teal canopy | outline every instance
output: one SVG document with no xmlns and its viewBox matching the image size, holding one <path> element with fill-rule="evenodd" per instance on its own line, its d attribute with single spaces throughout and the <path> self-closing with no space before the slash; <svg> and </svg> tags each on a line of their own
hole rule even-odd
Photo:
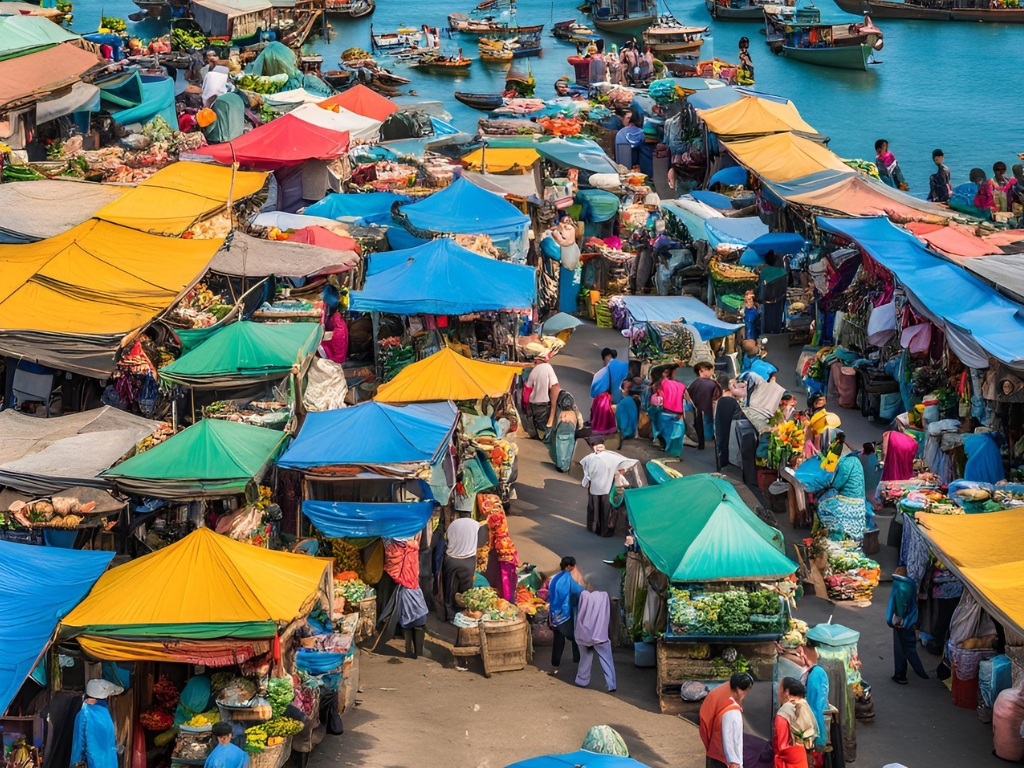
<svg viewBox="0 0 1024 768">
<path fill-rule="evenodd" d="M 784 578 L 796 571 L 796 564 L 784 555 L 784 541 L 781 533 L 762 521 L 749 509 L 729 481 L 705 474 L 674 479 L 664 484 L 626 490 L 625 499 L 628 517 L 642 551 L 673 582 L 747 581 Z"/>
</svg>

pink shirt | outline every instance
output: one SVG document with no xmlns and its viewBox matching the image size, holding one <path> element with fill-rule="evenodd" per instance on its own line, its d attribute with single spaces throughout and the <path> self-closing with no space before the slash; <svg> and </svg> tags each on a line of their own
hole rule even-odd
<svg viewBox="0 0 1024 768">
<path fill-rule="evenodd" d="M 660 385 L 660 392 L 663 399 L 663 406 L 666 411 L 682 414 L 684 409 L 683 401 L 685 390 L 685 385 L 673 379 L 664 379 Z"/>
</svg>

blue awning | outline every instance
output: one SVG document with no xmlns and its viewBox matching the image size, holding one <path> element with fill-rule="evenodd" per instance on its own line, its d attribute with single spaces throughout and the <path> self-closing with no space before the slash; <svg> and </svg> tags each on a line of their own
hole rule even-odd
<svg viewBox="0 0 1024 768">
<path fill-rule="evenodd" d="M 450 402 L 415 404 L 396 406 L 371 401 L 357 406 L 308 414 L 299 433 L 278 461 L 279 466 L 289 469 L 304 469 L 313 467 L 343 465 L 435 464 L 448 447 L 458 419 L 457 408 Z"/>
<path fill-rule="evenodd" d="M 112 552 L 69 550 L 12 543 L 0 541 L 0 649 L 0 714 L 4 713 L 47 647 L 58 622 L 82 600 L 106 569 L 113 556 Z"/>
<path fill-rule="evenodd" d="M 730 197 L 715 192 L 704 190 L 691 190 L 689 194 L 695 199 L 714 208 L 721 210 L 732 210 L 732 202 Z"/>
<path fill-rule="evenodd" d="M 769 251 L 773 251 L 777 254 L 786 255 L 799 253 L 806 246 L 806 242 L 802 236 L 794 233 L 769 233 L 760 236 L 748 243 L 748 247 L 763 258 Z"/>
<path fill-rule="evenodd" d="M 726 86 L 721 88 L 712 88 L 705 90 L 701 90 L 687 96 L 686 100 L 693 108 L 704 110 L 724 106 L 739 100 L 743 96 L 730 86 Z"/>
<path fill-rule="evenodd" d="M 382 503 L 364 502 L 333 502 L 308 500 L 302 502 L 302 511 L 320 532 L 331 538 L 366 538 L 375 537 L 398 538 L 411 538 L 423 530 L 435 506 L 435 502 Z"/>
<path fill-rule="evenodd" d="M 633 321 L 639 323 L 649 322 L 682 323 L 693 327 L 704 341 L 729 336 L 744 326 L 740 324 L 727 323 L 718 319 L 714 310 L 693 297 L 685 296 L 623 296 L 622 299 Z"/>
<path fill-rule="evenodd" d="M 725 243 L 740 245 L 746 245 L 767 234 L 770 228 L 757 217 L 708 219 L 705 223 L 708 241 L 712 247 Z"/>
<path fill-rule="evenodd" d="M 309 206 L 304 210 L 303 215 L 320 217 L 337 220 L 346 219 L 355 219 L 367 224 L 391 224 L 391 209 L 394 203 L 399 201 L 405 203 L 410 202 L 412 198 L 390 192 L 378 192 L 366 194 L 330 194 L 323 199 Z"/>
<path fill-rule="evenodd" d="M 536 275 L 532 268 L 479 256 L 447 238 L 440 238 L 417 247 L 405 250 L 375 254 L 371 257 L 364 289 L 350 293 L 350 310 L 364 312 L 379 311 L 403 315 L 426 314 L 459 315 L 477 311 L 516 310 L 530 309 L 536 302 Z"/>
<path fill-rule="evenodd" d="M 913 235 L 895 226 L 885 217 L 847 219 L 816 217 L 820 228 L 852 240 L 877 262 L 895 274 L 902 285 L 916 300 L 915 304 L 936 324 L 946 329 L 947 339 L 954 352 L 966 363 L 978 367 L 980 349 L 1014 368 L 1024 368 L 1024 313 L 1022 307 L 963 269 L 927 249 Z"/>
<path fill-rule="evenodd" d="M 436 232 L 466 233 L 507 234 L 511 232 L 522 233 L 529 224 L 530 219 L 502 197 L 482 189 L 464 179 L 459 178 L 447 187 L 417 202 L 404 206 L 401 211 L 415 227 Z"/>
</svg>

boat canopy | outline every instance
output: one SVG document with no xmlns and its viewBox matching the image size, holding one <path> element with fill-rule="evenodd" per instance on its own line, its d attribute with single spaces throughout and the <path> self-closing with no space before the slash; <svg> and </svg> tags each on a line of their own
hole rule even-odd
<svg viewBox="0 0 1024 768">
<path fill-rule="evenodd" d="M 51 48 L 61 43 L 78 39 L 78 35 L 73 34 L 61 26 L 42 16 L 18 15 L 0 15 L 0 61 L 17 57 L 30 53 Z"/>
<path fill-rule="evenodd" d="M 36 99 L 54 91 L 71 86 L 93 68 L 101 66 L 104 62 L 96 53 L 84 50 L 71 42 L 62 42 L 51 48 L 24 54 L 0 62 L 0 107 L 26 99 Z"/>
<path fill-rule="evenodd" d="M 772 134 L 749 140 L 722 142 L 722 146 L 742 165 L 766 181 L 785 182 L 822 171 L 844 171 L 850 168 L 839 157 L 820 144 L 795 133 L 786 132 Z"/>
</svg>

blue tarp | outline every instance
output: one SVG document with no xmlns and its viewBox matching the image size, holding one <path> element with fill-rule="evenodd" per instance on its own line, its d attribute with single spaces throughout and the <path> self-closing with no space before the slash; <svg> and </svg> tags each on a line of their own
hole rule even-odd
<svg viewBox="0 0 1024 768">
<path fill-rule="evenodd" d="M 846 219 L 817 217 L 818 224 L 823 230 L 841 235 L 854 241 L 877 262 L 895 274 L 901 283 L 933 321 L 945 328 L 951 348 L 963 360 L 965 356 L 977 355 L 979 347 L 1007 365 L 1017 368 L 1024 368 L 1024 313 L 1022 307 L 963 269 L 927 249 L 911 234 L 895 226 L 885 217 Z"/>
<path fill-rule="evenodd" d="M 435 506 L 434 502 L 386 503 L 352 502 L 302 501 L 302 511 L 320 532 L 331 538 L 367 538 L 371 537 L 408 538 L 415 536 L 423 529 Z"/>
<path fill-rule="evenodd" d="M 594 173 L 617 173 L 617 169 L 602 148 L 593 140 L 553 138 L 535 142 L 534 149 L 543 157 L 563 167 L 570 168 L 579 168 Z"/>
<path fill-rule="evenodd" d="M 695 199 L 714 208 L 721 210 L 732 210 L 732 202 L 730 198 L 719 193 L 705 190 L 691 190 L 689 194 Z"/>
<path fill-rule="evenodd" d="M 363 312 L 380 311 L 403 315 L 422 314 L 460 315 L 478 311 L 509 309 L 528 309 L 536 303 L 536 278 L 534 269 L 477 255 L 447 238 L 440 238 L 407 250 L 374 254 L 371 258 L 364 290 L 350 293 L 350 309 Z"/>
<path fill-rule="evenodd" d="M 309 206 L 304 210 L 303 215 L 316 216 L 335 220 L 354 219 L 366 224 L 391 224 L 391 207 L 396 201 L 411 202 L 411 197 L 390 192 L 378 192 L 366 194 L 330 194 L 323 199 Z"/>
<path fill-rule="evenodd" d="M 459 414 L 453 405 L 448 402 L 394 406 L 371 401 L 357 406 L 308 414 L 298 435 L 278 461 L 279 466 L 289 469 L 302 469 L 321 466 L 399 464 L 405 463 L 434 464 L 449 444 Z"/>
<path fill-rule="evenodd" d="M 437 232 L 464 233 L 498 235 L 521 234 L 529 224 L 529 218 L 501 197 L 460 178 L 444 189 L 420 201 L 405 206 L 401 209 L 414 227 Z"/>
<path fill-rule="evenodd" d="M 687 96 L 687 101 L 693 108 L 702 110 L 715 108 L 727 105 L 739 100 L 742 95 L 732 87 L 726 86 L 719 88 L 711 88 L 706 90 L 702 90 Z"/>
<path fill-rule="evenodd" d="M 748 171 L 743 166 L 730 166 L 721 169 L 711 176 L 707 184 L 710 187 L 717 183 L 723 184 L 727 186 L 743 186 L 747 181 Z"/>
<path fill-rule="evenodd" d="M 4 713 L 47 646 L 58 622 L 79 603 L 106 569 L 114 552 L 68 550 L 19 544 L 0 541 L 0 693 L 0 713 Z"/>
<path fill-rule="evenodd" d="M 705 223 L 709 244 L 714 247 L 722 243 L 741 245 L 746 245 L 764 235 L 768 234 L 769 228 L 758 217 L 754 217 L 709 219 Z"/>
<path fill-rule="evenodd" d="M 695 298 L 687 296 L 623 296 L 622 299 L 632 319 L 637 323 L 652 322 L 673 323 L 682 322 L 693 327 L 698 333 L 703 341 L 729 336 L 742 328 L 742 324 L 725 323 L 717 318 L 715 311 Z"/>
<path fill-rule="evenodd" d="M 799 253 L 805 247 L 806 243 L 803 237 L 794 233 L 768 233 L 760 236 L 747 244 L 749 248 L 763 258 L 769 251 L 773 251 L 777 254 L 786 255 Z"/>
<path fill-rule="evenodd" d="M 596 753 L 585 750 L 581 750 L 571 753 L 538 757 L 532 758 L 506 766 L 506 768 L 648 768 L 643 764 L 630 758 Z"/>
</svg>

